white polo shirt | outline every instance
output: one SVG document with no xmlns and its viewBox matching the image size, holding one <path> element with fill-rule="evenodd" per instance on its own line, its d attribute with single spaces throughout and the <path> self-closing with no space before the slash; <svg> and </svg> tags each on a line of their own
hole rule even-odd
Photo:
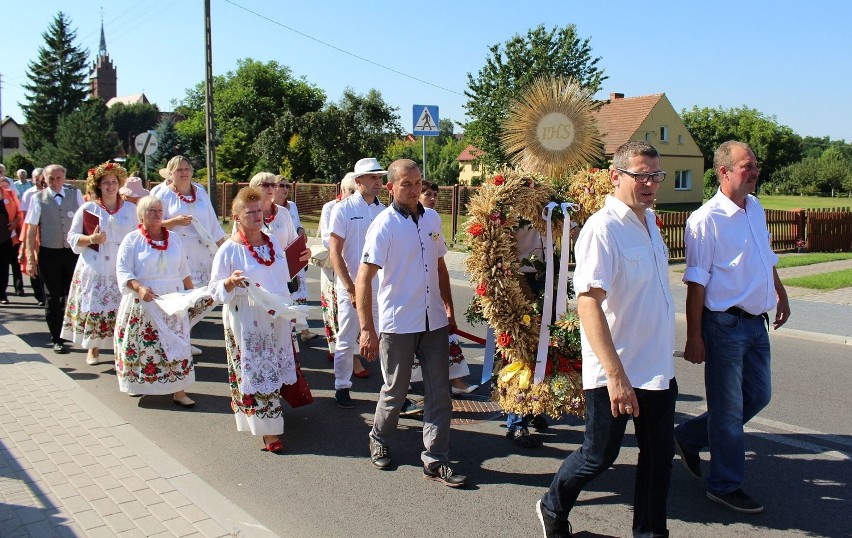
<svg viewBox="0 0 852 538">
<path fill-rule="evenodd" d="M 21 197 L 20 204 L 20 209 L 23 211 L 29 211 L 29 207 L 33 196 L 40 191 L 35 185 L 26 190 Z"/>
<path fill-rule="evenodd" d="M 771 247 L 770 234 L 767 228 L 765 212 L 757 198 L 751 195 L 746 196 L 746 210 L 742 209 L 719 190 L 717 194 L 692 214 L 687 221 L 685 242 L 687 268 L 683 277 L 683 282 L 694 282 L 705 286 L 705 299 L 704 306 L 713 311 L 724 311 L 734 305 L 756 316 L 775 308 L 777 301 L 772 270 L 779 260 Z"/>
<path fill-rule="evenodd" d="M 330 222 L 330 232 L 344 240 L 342 255 L 351 279 L 355 281 L 369 226 L 385 208 L 377 196 L 373 204 L 367 204 L 360 192 L 357 191 L 333 207 Z M 338 275 L 337 280 L 338 285 L 343 286 L 342 281 Z"/>
<path fill-rule="evenodd" d="M 378 279 L 379 333 L 406 334 L 424 332 L 427 328 L 427 316 L 429 331 L 445 327 L 448 323 L 445 307 L 441 298 L 438 275 L 438 260 L 446 254 L 447 248 L 442 235 L 442 224 L 440 216 L 434 210 L 424 208 L 418 203 L 420 216 L 416 224 L 406 209 L 394 204 L 380 213 L 368 231 L 362 257 L 363 262 L 379 266 Z"/>
<path fill-rule="evenodd" d="M 330 229 L 332 210 L 338 202 L 338 199 L 333 199 L 322 206 L 319 229 L 322 244 L 327 250 L 329 247 L 329 239 L 331 231 Z"/>
<path fill-rule="evenodd" d="M 626 374 L 634 388 L 653 390 L 666 390 L 675 373 L 673 355 L 675 335 L 674 307 L 668 280 L 668 252 L 657 225 L 654 213 L 650 209 L 645 212 L 646 229 L 632 210 L 624 203 L 610 195 L 606 198 L 605 206 L 589 218 L 579 235 L 575 247 L 577 261 L 574 276 L 574 286 L 577 294 L 586 292 L 593 288 L 603 289 L 607 294 L 602 306 L 615 347 Z M 583 388 L 587 390 L 606 386 L 606 373 L 592 349 L 581 322 L 581 332 Z"/>
</svg>

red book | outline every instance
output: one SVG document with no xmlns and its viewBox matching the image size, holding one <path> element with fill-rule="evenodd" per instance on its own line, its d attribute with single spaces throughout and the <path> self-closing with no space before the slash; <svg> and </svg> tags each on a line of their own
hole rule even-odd
<svg viewBox="0 0 852 538">
<path fill-rule="evenodd" d="M 296 239 L 285 248 L 285 254 L 291 279 L 295 277 L 298 273 L 300 271 L 306 267 L 308 263 L 307 261 L 300 261 L 301 254 L 306 250 L 306 238 L 302 235 L 298 235 Z"/>
<path fill-rule="evenodd" d="M 96 227 L 100 225 L 100 217 L 97 215 L 87 210 L 84 210 L 83 219 L 83 232 L 85 235 L 89 235 L 93 234 Z M 96 251 L 99 251 L 99 245 L 95 244 L 90 244 L 89 247 Z"/>
</svg>

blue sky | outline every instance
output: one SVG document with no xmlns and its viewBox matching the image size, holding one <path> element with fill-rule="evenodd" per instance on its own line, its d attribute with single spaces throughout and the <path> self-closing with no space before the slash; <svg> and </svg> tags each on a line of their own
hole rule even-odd
<svg viewBox="0 0 852 538">
<path fill-rule="evenodd" d="M 548 27 L 575 23 L 581 36 L 591 38 L 592 49 L 609 77 L 599 98 L 618 91 L 628 96 L 665 92 L 677 110 L 699 106 L 748 106 L 773 116 L 802 135 L 828 136 L 852 141 L 852 68 L 849 57 L 852 47 L 852 3 L 843 1 L 685 1 L 601 2 L 566 0 L 515 2 L 469 0 L 465 2 L 410 2 L 333 0 L 322 2 L 279 0 L 212 0 L 214 72 L 219 75 L 235 68 L 237 59 L 276 60 L 324 90 L 330 100 L 338 100 L 347 85 L 362 94 L 376 87 L 387 102 L 399 109 L 404 129 L 412 129 L 412 104 L 439 105 L 441 117 L 463 122 L 467 72 L 477 73 L 490 47 L 543 22 Z M 23 100 L 28 65 L 43 42 L 40 35 L 60 9 L 67 13 L 78 32 L 78 43 L 94 56 L 98 47 L 102 4 L 108 51 L 118 70 L 118 95 L 143 92 L 164 111 L 204 76 L 203 0 L 36 1 L 0 0 L 0 24 L 4 33 L 0 67 L 2 79 L 2 114 L 24 121 L 18 103 Z M 415 80 L 331 48 L 280 25 L 288 27 L 353 54 L 424 81 Z M 243 7 L 275 21 L 264 20 Z"/>
</svg>

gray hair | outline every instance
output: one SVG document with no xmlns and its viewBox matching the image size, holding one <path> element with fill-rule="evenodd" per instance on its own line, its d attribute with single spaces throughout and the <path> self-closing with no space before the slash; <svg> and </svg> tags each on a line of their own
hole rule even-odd
<svg viewBox="0 0 852 538">
<path fill-rule="evenodd" d="M 18 179 L 22 181 L 26 179 L 27 178 L 27 174 L 26 170 L 22 169 L 20 169 L 16 171 L 16 177 L 18 177 Z"/>
<path fill-rule="evenodd" d="M 162 201 L 155 196 L 147 195 L 138 200 L 136 210 L 137 217 L 140 223 L 143 221 L 143 217 L 147 210 L 153 206 L 158 204 L 162 207 Z"/>
<path fill-rule="evenodd" d="M 1 162 L 0 165 L 0 173 L 4 174 L 5 176 L 6 171 L 6 167 Z"/>
<path fill-rule="evenodd" d="M 56 170 L 60 170 L 65 174 L 67 173 L 65 168 L 61 165 L 57 164 L 51 164 L 44 167 L 43 173 L 45 176 L 49 176 L 52 172 Z"/>
<path fill-rule="evenodd" d="M 348 191 L 350 194 L 355 192 L 357 188 L 356 185 L 354 172 L 348 172 L 341 181 L 340 185 L 341 187 L 341 191 Z"/>
<path fill-rule="evenodd" d="M 249 183 L 249 187 L 259 187 L 261 183 L 267 182 L 268 183 L 273 183 L 277 184 L 279 180 L 277 176 L 269 172 L 259 172 L 252 177 Z"/>
<path fill-rule="evenodd" d="M 631 159 L 636 156 L 640 156 L 652 158 L 659 158 L 659 153 L 653 145 L 645 141 L 637 140 L 626 142 L 617 148 L 613 156 L 613 167 L 625 169 L 629 167 Z"/>
<path fill-rule="evenodd" d="M 419 167 L 416 162 L 410 159 L 399 159 L 392 162 L 388 167 L 388 184 L 391 184 L 395 182 L 401 174 L 416 169 L 419 173 Z"/>
<path fill-rule="evenodd" d="M 732 157 L 732 151 L 735 147 L 751 151 L 751 149 L 746 143 L 734 140 L 730 140 L 723 143 L 717 148 L 714 155 L 713 166 L 718 180 L 721 184 L 721 178 L 719 170 L 723 165 L 726 169 L 731 169 L 734 164 Z"/>
<path fill-rule="evenodd" d="M 41 167 L 36 167 L 32 172 L 32 179 L 34 180 L 39 177 L 43 175 L 44 171 L 45 170 Z"/>
</svg>

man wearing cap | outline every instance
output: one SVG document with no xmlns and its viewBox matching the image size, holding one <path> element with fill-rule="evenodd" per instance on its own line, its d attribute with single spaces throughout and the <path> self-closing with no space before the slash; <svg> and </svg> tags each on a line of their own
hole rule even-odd
<svg viewBox="0 0 852 538">
<path fill-rule="evenodd" d="M 357 161 L 353 173 L 357 191 L 333 207 L 330 222 L 329 253 L 336 275 L 336 287 L 339 327 L 334 358 L 335 384 L 335 396 L 338 407 L 349 410 L 355 406 L 350 394 L 354 355 L 358 341 L 359 330 L 357 304 L 355 281 L 368 228 L 375 218 L 385 207 L 377 198 L 382 188 L 382 179 L 387 173 L 375 158 L 364 158 Z M 372 299 L 369 304 L 377 304 Z"/>
<path fill-rule="evenodd" d="M 686 313 L 687 335 L 684 358 L 695 364 L 705 363 L 705 380 L 708 411 L 678 426 L 675 431 L 676 448 L 686 469 L 694 478 L 701 479 L 700 451 L 708 446 L 711 456 L 710 471 L 706 484 L 706 497 L 738 512 L 759 513 L 764 507 L 741 489 L 745 469 L 744 425 L 769 403 L 771 395 L 770 350 L 768 335 L 768 311 L 776 307 L 773 326 L 776 330 L 789 319 L 790 309 L 786 291 L 775 269 L 778 258 L 772 250 L 764 211 L 758 199 L 750 194 L 755 190 L 760 171 L 755 155 L 746 143 L 729 141 L 720 145 L 714 156 L 714 168 L 719 181 L 719 192 L 690 216 L 686 226 L 686 270 L 682 279 L 687 285 Z"/>
<path fill-rule="evenodd" d="M 390 464 L 389 442 L 397 428 L 400 412 L 408 389 L 414 356 L 419 360 L 425 389 L 423 424 L 423 442 L 425 450 L 421 454 L 424 478 L 437 481 L 451 487 L 462 487 L 466 481 L 465 476 L 454 473 L 448 462 L 450 426 L 452 404 L 448 389 L 449 379 L 449 329 L 455 325 L 450 279 L 443 257 L 448 250 L 442 236 L 442 220 L 434 210 L 424 208 L 419 202 L 422 184 L 421 174 L 416 162 L 401 158 L 391 164 L 388 171 L 388 186 L 394 198 L 393 203 L 378 216 L 368 231 L 356 283 L 358 313 L 361 327 L 360 352 L 369 361 L 380 360 L 385 382 L 380 392 L 369 441 L 371 463 L 379 469 L 386 469 Z M 379 332 L 375 330 L 374 292 L 377 288 Z"/>
<path fill-rule="evenodd" d="M 30 277 L 41 276 L 45 290 L 45 316 L 51 336 L 54 352 L 61 353 L 67 352 L 63 346 L 64 340 L 60 337 L 64 313 L 65 305 L 77 259 L 68 242 L 67 238 L 75 212 L 84 202 L 82 195 L 78 189 L 65 185 L 65 168 L 59 165 L 53 164 L 45 167 L 44 172 L 48 187 L 34 195 L 24 221 L 29 225 L 26 246 L 27 269 Z M 35 258 L 34 249 L 37 233 L 40 245 L 37 264 Z"/>
</svg>

